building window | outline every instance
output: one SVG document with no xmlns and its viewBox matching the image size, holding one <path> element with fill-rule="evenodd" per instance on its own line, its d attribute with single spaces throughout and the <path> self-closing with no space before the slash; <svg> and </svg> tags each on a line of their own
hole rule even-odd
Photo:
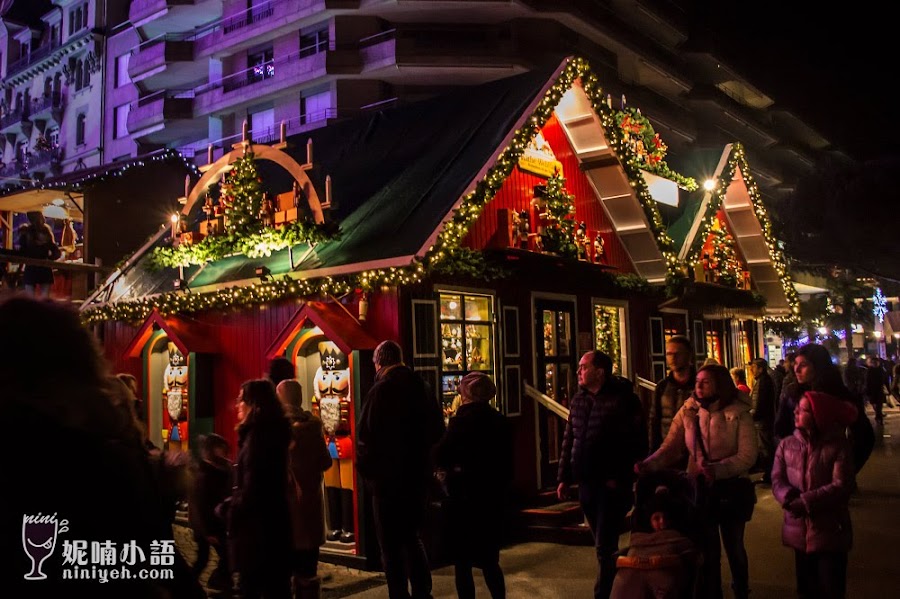
<svg viewBox="0 0 900 599">
<path fill-rule="evenodd" d="M 441 361 L 442 376 L 441 381 L 441 395 L 445 416 L 450 411 L 452 403 L 458 394 L 459 381 L 467 372 L 478 371 L 483 372 L 494 378 L 494 346 L 493 297 L 478 295 L 454 293 L 441 293 L 439 297 L 440 313 Z M 496 398 L 492 402 L 496 406 Z"/>
<path fill-rule="evenodd" d="M 78 60 L 75 64 L 75 90 L 78 91 L 83 88 L 83 84 L 84 76 L 83 77 L 84 66 L 82 61 Z"/>
<path fill-rule="evenodd" d="M 299 57 L 305 57 L 324 52 L 329 49 L 329 30 L 326 28 L 304 35 L 300 35 L 300 44 Z"/>
<path fill-rule="evenodd" d="M 301 98 L 301 105 L 300 109 L 301 115 L 301 123 L 305 124 L 324 120 L 328 117 L 331 110 L 331 95 L 330 91 L 326 91 L 307 96 Z"/>
<path fill-rule="evenodd" d="M 273 56 L 273 49 L 270 48 L 263 51 L 251 54 L 248 54 L 248 82 L 253 83 L 274 77 L 275 71 Z"/>
<path fill-rule="evenodd" d="M 275 132 L 274 127 L 275 121 L 274 108 L 253 112 L 249 114 L 249 123 L 252 140 L 258 143 L 269 143 L 275 140 Z"/>
<path fill-rule="evenodd" d="M 85 136 L 86 134 L 86 113 L 81 113 L 77 115 L 76 126 L 76 145 L 84 145 L 86 142 Z"/>
<path fill-rule="evenodd" d="M 115 115 L 113 136 L 115 140 L 128 136 L 127 120 L 130 109 L 130 103 L 126 103 L 115 108 Z"/>
<path fill-rule="evenodd" d="M 83 72 L 83 82 L 81 88 L 86 88 L 90 86 L 91 72 L 90 67 L 87 61 L 84 61 L 83 69 L 82 74 Z"/>
<path fill-rule="evenodd" d="M 125 53 L 116 58 L 115 87 L 117 88 L 129 83 L 132 83 L 128 72 L 128 68 L 130 59 L 130 52 Z"/>
<path fill-rule="evenodd" d="M 52 148 L 57 148 L 59 144 L 59 128 L 54 128 L 49 130 L 47 134 L 47 138 Z"/>
<path fill-rule="evenodd" d="M 88 26 L 88 3 L 85 2 L 69 9 L 69 37 Z"/>
</svg>

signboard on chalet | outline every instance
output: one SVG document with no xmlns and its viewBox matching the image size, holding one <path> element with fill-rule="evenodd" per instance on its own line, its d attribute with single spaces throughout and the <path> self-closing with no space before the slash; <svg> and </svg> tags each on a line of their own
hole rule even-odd
<svg viewBox="0 0 900 599">
<path fill-rule="evenodd" d="M 563 170 L 562 163 L 558 161 L 552 149 L 541 133 L 539 131 L 525 149 L 518 163 L 519 168 L 523 170 L 541 177 L 548 178 L 556 172 L 563 177 Z"/>
</svg>

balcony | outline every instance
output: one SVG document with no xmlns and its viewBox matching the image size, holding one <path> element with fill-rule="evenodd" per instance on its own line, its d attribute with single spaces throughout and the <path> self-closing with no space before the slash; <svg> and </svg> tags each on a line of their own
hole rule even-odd
<svg viewBox="0 0 900 599">
<path fill-rule="evenodd" d="M 140 99 L 133 104 L 128 116 L 127 127 L 133 138 L 143 143 L 162 144 L 171 144 L 185 139 L 201 137 L 206 133 L 206 122 L 201 119 L 193 119 L 193 90 L 185 91 L 160 91 Z"/>
<path fill-rule="evenodd" d="M 359 40 L 359 52 L 365 74 L 373 73 L 387 81 L 451 71 L 471 84 L 488 81 L 526 71 L 526 67 L 517 56 L 515 45 L 510 39 L 504 39 L 498 30 L 492 29 L 479 30 L 470 28 L 462 29 L 399 28 L 390 30 Z"/>
<path fill-rule="evenodd" d="M 353 48 L 327 51 L 311 55 L 301 52 L 267 62 L 227 76 L 195 89 L 196 96 L 195 109 L 197 116 L 212 114 L 227 109 L 231 110 L 257 101 L 262 96 L 285 92 L 291 88 L 298 88 L 314 80 L 320 80 L 327 76 L 342 74 L 353 74 L 361 72 L 358 52 Z"/>
<path fill-rule="evenodd" d="M 32 122 L 53 120 L 56 124 L 60 124 L 64 106 L 63 98 L 60 92 L 55 92 L 33 99 L 30 111 L 30 119 Z"/>
<path fill-rule="evenodd" d="M 61 164 L 63 156 L 63 149 L 59 147 L 56 147 L 43 150 L 36 150 L 25 154 L 23 163 L 24 169 L 33 174 L 39 173 L 50 174 L 58 174 L 61 170 Z"/>
<path fill-rule="evenodd" d="M 9 65 L 7 71 L 7 78 L 23 70 L 32 64 L 36 63 L 48 57 L 57 49 L 61 46 L 60 40 L 51 40 L 50 42 L 37 48 Z"/>
<path fill-rule="evenodd" d="M 7 165 L 0 161 L 0 179 L 5 179 L 10 178 L 15 179 L 21 177 L 25 171 L 24 164 L 18 160 L 13 161 Z"/>
<path fill-rule="evenodd" d="M 129 18 L 133 25 L 141 30 L 143 34 L 149 38 L 154 38 L 169 32 L 188 31 L 194 29 L 221 17 L 222 13 L 222 0 L 132 0 L 129 11 Z"/>
<path fill-rule="evenodd" d="M 139 83 L 148 91 L 183 87 L 202 79 L 206 73 L 206 64 L 202 61 L 194 61 L 194 42 L 179 35 L 165 35 L 146 41 L 133 50 L 128 69 L 132 82 Z"/>
<path fill-rule="evenodd" d="M 30 135 L 32 124 L 29 118 L 30 113 L 28 109 L 24 107 L 20 107 L 0 117 L 0 133 L 12 135 L 22 134 L 26 135 Z"/>
<path fill-rule="evenodd" d="M 313 16 L 322 15 L 330 10 L 349 9 L 359 9 L 360 0 L 270 0 L 235 14 L 230 14 L 209 24 L 201 30 L 194 33 L 194 38 L 197 42 L 196 53 L 197 58 L 223 54 L 233 55 L 265 40 L 270 40 L 286 33 L 296 32 L 302 21 Z"/>
</svg>

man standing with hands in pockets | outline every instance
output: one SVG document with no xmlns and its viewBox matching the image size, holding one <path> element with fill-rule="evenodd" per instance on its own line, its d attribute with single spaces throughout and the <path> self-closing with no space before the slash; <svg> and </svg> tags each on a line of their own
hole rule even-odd
<svg viewBox="0 0 900 599">
<path fill-rule="evenodd" d="M 594 537 L 599 569 L 594 591 L 594 599 L 608 599 L 615 575 L 615 565 L 618 542 L 624 519 L 633 502 L 633 464 L 644 457 L 647 451 L 647 437 L 642 408 L 630 381 L 613 375 L 611 358 L 598 350 L 583 354 L 578 367 L 579 392 L 572 398 L 560 456 L 557 493 L 560 499 L 568 499 L 571 484 L 577 483 L 579 500 Z"/>
</svg>

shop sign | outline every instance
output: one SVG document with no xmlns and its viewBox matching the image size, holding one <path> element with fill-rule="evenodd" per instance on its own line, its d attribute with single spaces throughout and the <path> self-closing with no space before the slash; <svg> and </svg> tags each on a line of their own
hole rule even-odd
<svg viewBox="0 0 900 599">
<path fill-rule="evenodd" d="M 542 177 L 547 178 L 557 172 L 561 177 L 563 173 L 562 164 L 557 160 L 552 148 L 539 131 L 525 149 L 518 163 L 519 168 Z"/>
</svg>

